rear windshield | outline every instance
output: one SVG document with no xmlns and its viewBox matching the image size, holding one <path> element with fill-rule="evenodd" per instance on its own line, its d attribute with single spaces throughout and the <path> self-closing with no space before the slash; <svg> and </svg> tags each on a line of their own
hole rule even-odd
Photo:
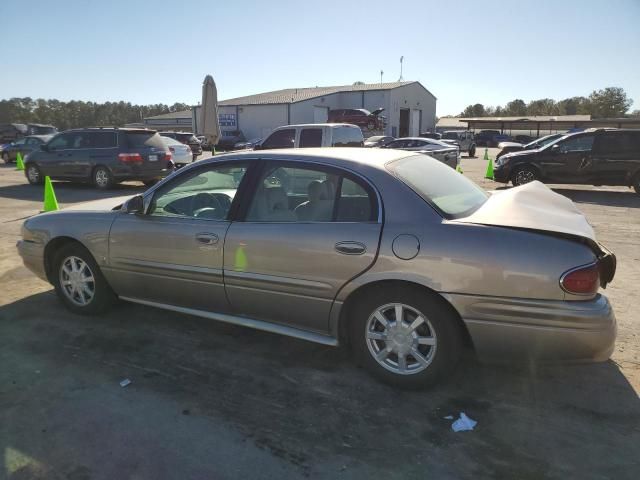
<svg viewBox="0 0 640 480">
<path fill-rule="evenodd" d="M 484 204 L 488 197 L 487 193 L 474 183 L 448 166 L 436 160 L 423 155 L 415 155 L 396 160 L 386 165 L 387 169 L 396 176 L 430 204 L 434 206 L 445 218 L 453 219 L 468 216 Z"/>
<path fill-rule="evenodd" d="M 135 148 L 153 147 L 162 149 L 166 148 L 160 135 L 155 132 L 125 132 L 124 134 L 125 144 L 126 148 L 137 149 Z"/>
<path fill-rule="evenodd" d="M 450 139 L 457 140 L 458 138 L 458 134 L 455 132 L 445 132 L 442 136 L 443 139 Z"/>
<path fill-rule="evenodd" d="M 176 138 L 182 142 L 198 142 L 197 138 L 194 135 L 185 133 L 176 133 Z"/>
</svg>

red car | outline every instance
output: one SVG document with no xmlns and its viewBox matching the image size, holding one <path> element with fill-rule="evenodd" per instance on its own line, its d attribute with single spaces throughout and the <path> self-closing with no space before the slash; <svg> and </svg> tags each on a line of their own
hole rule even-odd
<svg viewBox="0 0 640 480">
<path fill-rule="evenodd" d="M 384 108 L 380 108 L 371 112 L 365 109 L 340 109 L 330 110 L 328 114 L 328 123 L 347 123 L 356 125 L 362 128 L 366 128 L 370 130 L 382 130 L 384 127 L 384 117 L 380 116 L 380 113 L 384 111 Z"/>
</svg>

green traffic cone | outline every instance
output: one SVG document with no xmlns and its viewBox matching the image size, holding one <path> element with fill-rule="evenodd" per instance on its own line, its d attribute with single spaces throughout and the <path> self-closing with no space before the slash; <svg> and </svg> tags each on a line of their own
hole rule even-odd
<svg viewBox="0 0 640 480">
<path fill-rule="evenodd" d="M 60 210 L 59 208 L 55 194 L 50 177 L 46 175 L 45 179 L 44 202 L 44 212 Z"/>
<path fill-rule="evenodd" d="M 487 160 L 487 167 L 485 175 L 486 180 L 487 179 L 494 180 L 494 178 L 493 161 L 489 158 Z"/>
<path fill-rule="evenodd" d="M 16 170 L 20 171 L 24 171 L 25 169 L 24 163 L 23 161 L 22 154 L 19 152 L 17 152 L 16 159 Z"/>
<path fill-rule="evenodd" d="M 456 167 L 456 171 L 461 174 L 463 174 L 464 173 L 459 163 Z"/>
<path fill-rule="evenodd" d="M 486 148 L 485 147 L 484 160 L 489 160 L 488 149 Z"/>
</svg>

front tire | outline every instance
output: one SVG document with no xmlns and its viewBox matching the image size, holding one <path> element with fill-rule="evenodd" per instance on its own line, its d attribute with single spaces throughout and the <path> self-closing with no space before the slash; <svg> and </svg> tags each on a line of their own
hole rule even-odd
<svg viewBox="0 0 640 480">
<path fill-rule="evenodd" d="M 25 170 L 25 175 L 28 181 L 32 185 L 42 185 L 44 182 L 44 178 L 40 169 L 36 164 L 28 164 Z"/>
<path fill-rule="evenodd" d="M 468 153 L 469 157 L 475 157 L 476 153 L 476 146 L 474 145 L 469 149 Z"/>
<path fill-rule="evenodd" d="M 108 311 L 115 301 L 117 297 L 111 289 L 90 252 L 80 244 L 73 243 L 65 246 L 55 253 L 52 264 L 53 266 L 52 279 L 57 295 L 69 310 L 77 314 L 88 315 L 100 314 Z"/>
<path fill-rule="evenodd" d="M 423 290 L 410 287 L 390 287 L 368 292 L 355 307 L 351 325 L 350 335 L 355 360 L 372 374 L 384 382 L 401 388 L 418 389 L 431 386 L 455 368 L 461 354 L 462 339 L 458 324 L 458 320 L 442 300 L 430 293 Z"/>
<path fill-rule="evenodd" d="M 92 177 L 93 183 L 95 187 L 101 190 L 106 190 L 111 188 L 114 184 L 114 180 L 110 170 L 103 166 L 99 166 L 94 169 Z"/>
<path fill-rule="evenodd" d="M 513 186 L 518 186 L 526 184 L 539 179 L 539 173 L 537 169 L 533 167 L 528 165 L 523 166 L 519 167 L 512 173 L 511 179 Z"/>
</svg>

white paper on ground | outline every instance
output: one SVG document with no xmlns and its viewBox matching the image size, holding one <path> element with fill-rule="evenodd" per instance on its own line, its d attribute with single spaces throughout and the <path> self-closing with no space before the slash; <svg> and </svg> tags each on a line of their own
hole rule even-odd
<svg viewBox="0 0 640 480">
<path fill-rule="evenodd" d="M 473 430 L 476 425 L 477 425 L 477 421 L 473 420 L 467 416 L 464 412 L 460 412 L 460 418 L 455 421 L 451 426 L 453 431 L 456 432 Z"/>
</svg>

